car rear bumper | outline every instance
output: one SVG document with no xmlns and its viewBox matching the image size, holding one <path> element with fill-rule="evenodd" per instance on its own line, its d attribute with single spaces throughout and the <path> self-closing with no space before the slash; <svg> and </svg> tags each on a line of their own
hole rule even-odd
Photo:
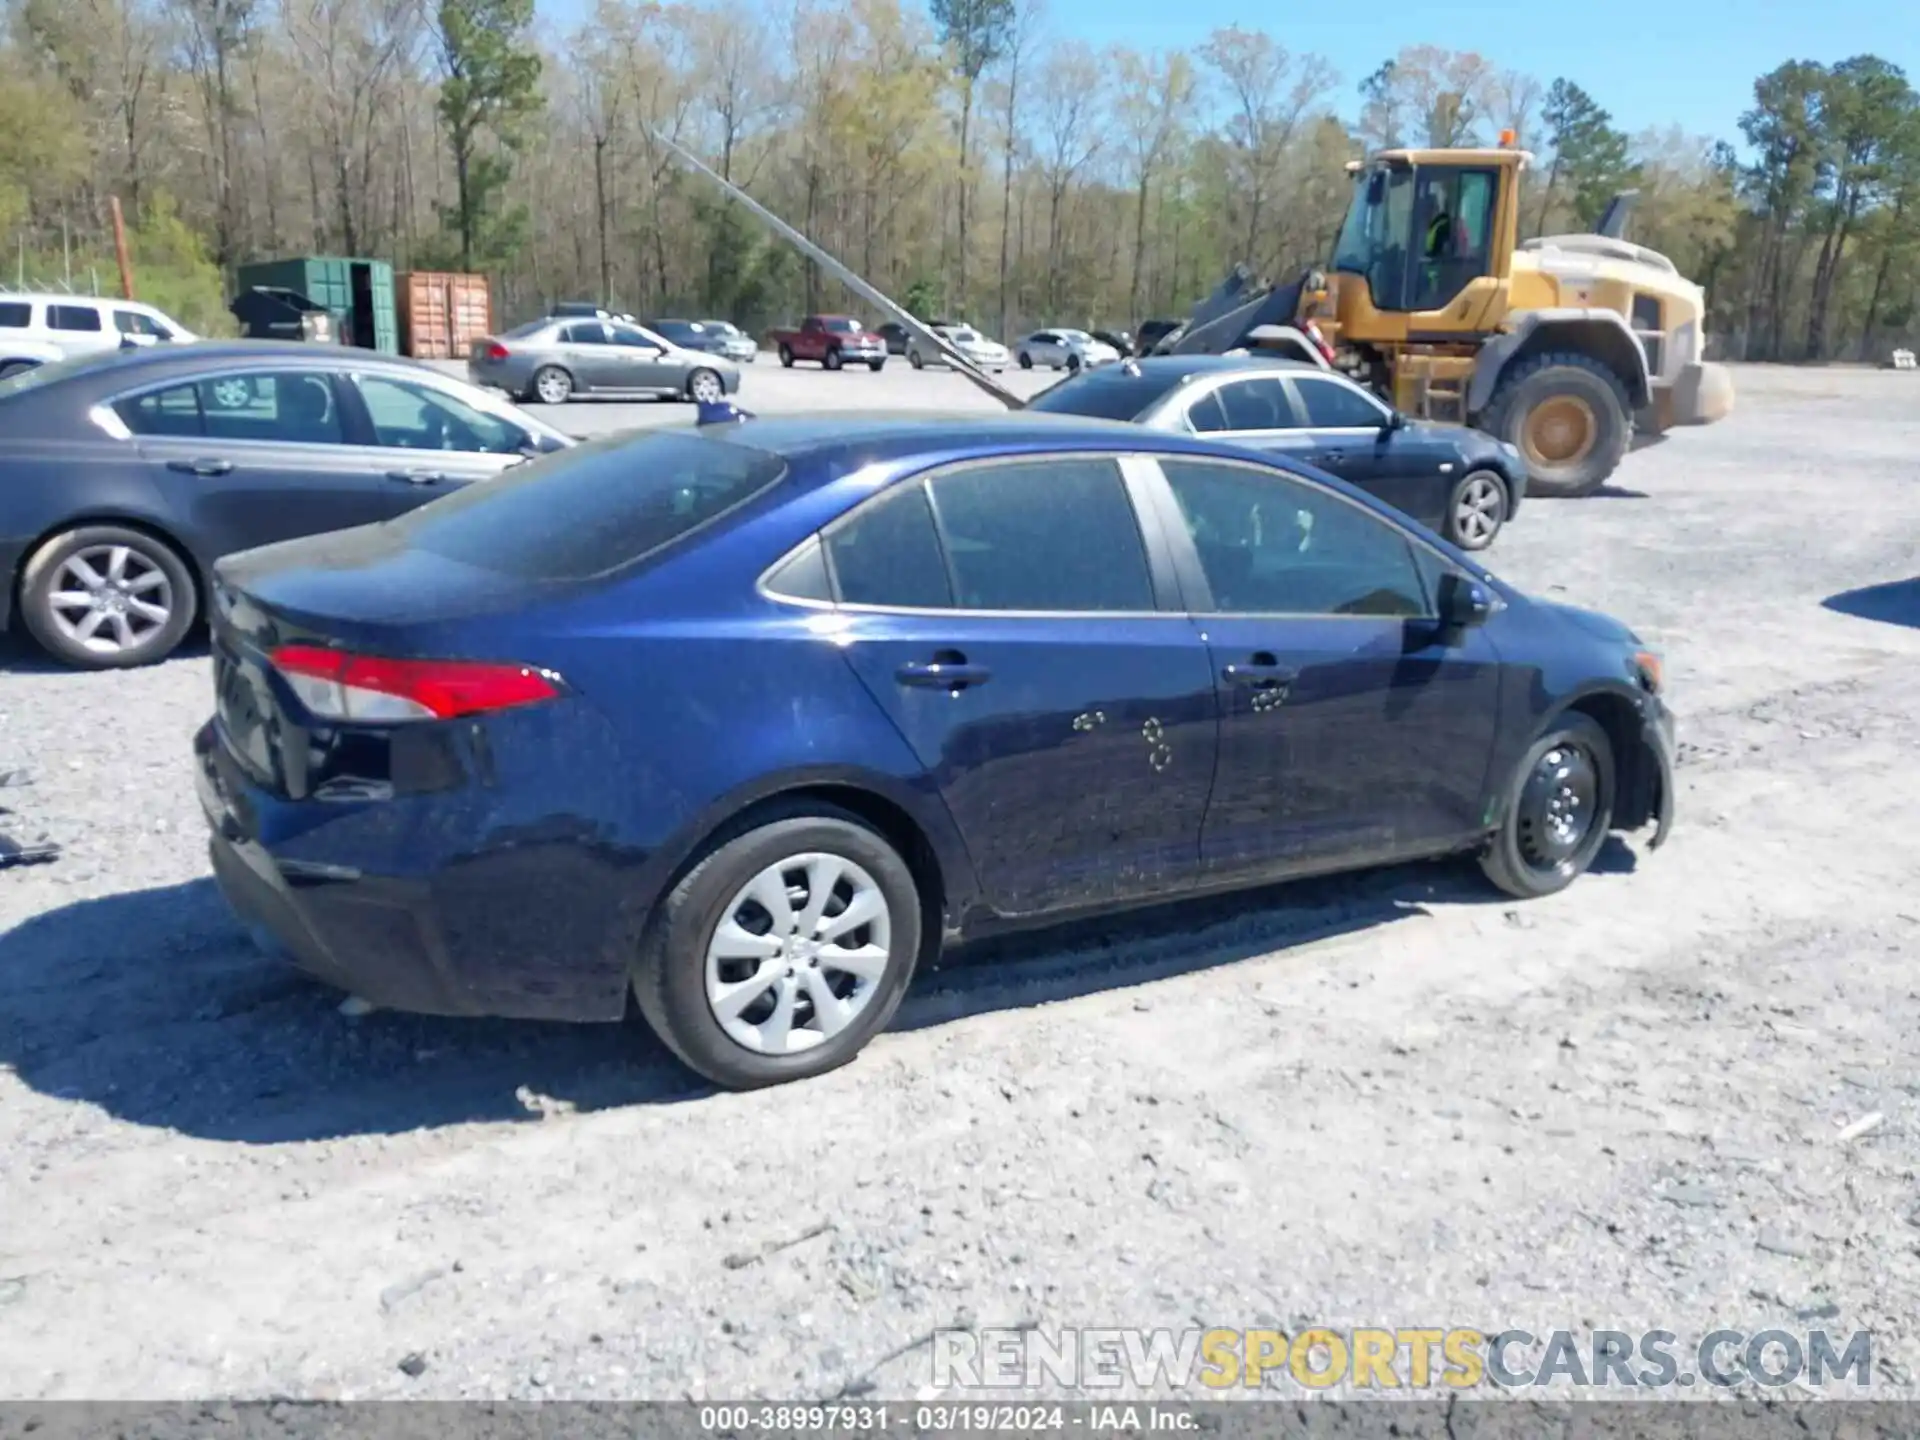
<svg viewBox="0 0 1920 1440">
<path fill-rule="evenodd" d="M 401 821 L 391 818 L 363 824 L 381 805 L 279 800 L 248 780 L 226 750 L 216 721 L 207 723 L 194 739 L 196 791 L 210 828 L 209 855 L 217 887 L 256 943 L 316 979 L 383 1008 L 438 1015 L 589 1021 L 618 1019 L 625 1007 L 624 964 L 616 936 L 617 890 L 552 855 L 504 858 L 517 875 L 483 863 L 471 879 L 457 872 L 461 857 L 433 855 L 424 837 L 455 830 L 464 812 L 457 793 L 439 805 L 430 797 Z M 335 862 L 362 847 L 326 844 L 328 828 L 404 830 L 423 839 L 389 875 Z M 567 872 L 557 904 L 553 881 Z"/>
</svg>

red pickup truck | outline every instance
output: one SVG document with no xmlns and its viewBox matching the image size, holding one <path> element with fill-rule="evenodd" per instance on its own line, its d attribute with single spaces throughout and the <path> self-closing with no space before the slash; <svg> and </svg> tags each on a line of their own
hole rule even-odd
<svg viewBox="0 0 1920 1440">
<path fill-rule="evenodd" d="M 797 330 L 775 330 L 770 336 L 776 347 L 781 365 L 789 368 L 798 360 L 816 361 L 829 370 L 839 370 L 846 364 L 864 363 L 876 373 L 884 367 L 888 354 L 884 339 L 853 318 L 839 315 L 808 315 Z"/>
</svg>

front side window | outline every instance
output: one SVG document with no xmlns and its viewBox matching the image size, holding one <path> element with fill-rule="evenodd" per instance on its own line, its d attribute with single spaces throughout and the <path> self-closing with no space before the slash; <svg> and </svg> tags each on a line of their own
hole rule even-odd
<svg viewBox="0 0 1920 1440">
<path fill-rule="evenodd" d="M 951 573 L 956 605 L 969 610 L 1048 612 L 1145 612 L 1156 608 L 1144 545 L 1118 463 L 1110 458 L 1059 458 L 986 465 L 941 475 L 930 486 Z"/>
<path fill-rule="evenodd" d="M 1284 476 L 1246 466 L 1162 458 L 1160 466 L 1174 494 L 1212 595 L 1214 613 L 1416 618 L 1431 613 L 1412 541 L 1391 524 L 1338 496 Z"/>
<path fill-rule="evenodd" d="M 508 455 L 520 453 L 531 444 L 531 438 L 522 428 L 435 388 L 412 382 L 374 376 L 361 376 L 357 385 L 374 431 L 375 443 L 384 447 Z"/>
<path fill-rule="evenodd" d="M 1377 428 L 1386 423 L 1389 417 L 1386 411 L 1370 398 L 1337 381 L 1305 378 L 1293 382 L 1305 411 L 1308 427 L 1316 429 L 1346 429 Z"/>
<path fill-rule="evenodd" d="M 660 349 L 660 345 L 639 328 L 628 326 L 617 326 L 612 328 L 612 343 L 617 346 L 646 349 Z"/>
<path fill-rule="evenodd" d="M 53 304 L 48 307 L 48 327 L 56 331 L 98 333 L 103 330 L 100 312 L 96 307 L 66 304 Z"/>
<path fill-rule="evenodd" d="M 135 435 L 190 436 L 237 441 L 338 445 L 346 443 L 345 429 L 331 380 L 326 376 L 295 372 L 263 372 L 219 377 L 162 389 L 116 402 L 113 410 Z"/>
<path fill-rule="evenodd" d="M 117 308 L 113 312 L 114 325 L 117 331 L 123 335 L 148 336 L 163 340 L 170 337 L 171 332 L 146 313 Z"/>
</svg>

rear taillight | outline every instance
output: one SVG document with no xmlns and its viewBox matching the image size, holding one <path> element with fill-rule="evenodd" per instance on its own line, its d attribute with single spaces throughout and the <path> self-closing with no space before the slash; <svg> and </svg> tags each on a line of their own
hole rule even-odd
<svg viewBox="0 0 1920 1440">
<path fill-rule="evenodd" d="M 509 358 L 510 353 L 505 346 L 497 342 L 492 342 L 486 347 L 485 355 L 488 360 L 495 361 L 502 361 Z"/>
<path fill-rule="evenodd" d="M 336 721 L 378 724 L 453 718 L 508 709 L 559 697 L 560 691 L 549 674 L 524 665 L 466 661 L 397 659 L 356 654 L 314 646 L 285 646 L 274 651 L 270 659 L 306 708 L 319 717 Z"/>
</svg>

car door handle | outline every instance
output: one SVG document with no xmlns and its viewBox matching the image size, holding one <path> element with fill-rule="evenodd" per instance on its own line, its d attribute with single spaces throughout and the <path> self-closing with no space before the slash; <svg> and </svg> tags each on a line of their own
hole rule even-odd
<svg viewBox="0 0 1920 1440">
<path fill-rule="evenodd" d="M 946 689 L 955 691 L 984 683 L 992 677 L 988 667 L 959 660 L 940 659 L 927 662 L 907 662 L 897 668 L 896 681 L 905 686 Z"/>
<path fill-rule="evenodd" d="M 1254 688 L 1284 688 L 1297 678 L 1299 672 L 1296 668 L 1278 663 L 1269 657 L 1256 656 L 1250 661 L 1224 666 L 1221 677 L 1229 684 Z"/>
<path fill-rule="evenodd" d="M 168 468 L 180 472 L 204 476 L 214 476 L 227 474 L 235 468 L 232 461 L 214 457 L 203 457 L 187 460 L 176 460 L 168 462 Z"/>
<path fill-rule="evenodd" d="M 421 485 L 440 484 L 448 478 L 444 473 L 419 470 L 398 470 L 387 472 L 387 478 L 393 481 Z"/>
</svg>

